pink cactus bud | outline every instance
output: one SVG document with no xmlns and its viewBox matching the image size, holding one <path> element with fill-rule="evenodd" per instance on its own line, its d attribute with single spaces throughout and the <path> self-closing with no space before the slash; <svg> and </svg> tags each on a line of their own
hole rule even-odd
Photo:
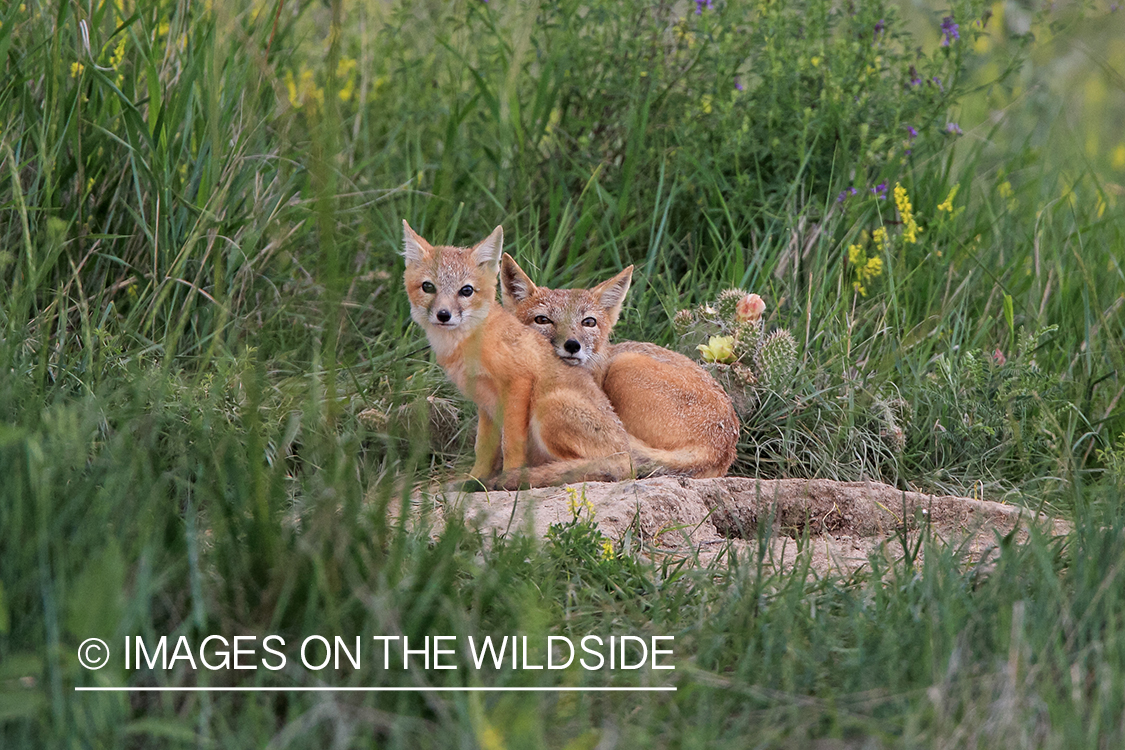
<svg viewBox="0 0 1125 750">
<path fill-rule="evenodd" d="M 738 301 L 736 308 L 736 314 L 739 320 L 743 322 L 754 322 L 760 319 L 766 307 L 764 300 L 756 293 L 752 293 L 746 295 Z"/>
</svg>

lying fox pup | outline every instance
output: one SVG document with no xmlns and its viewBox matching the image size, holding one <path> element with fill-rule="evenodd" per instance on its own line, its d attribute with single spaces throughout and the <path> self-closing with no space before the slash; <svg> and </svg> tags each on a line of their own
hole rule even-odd
<svg viewBox="0 0 1125 750">
<path fill-rule="evenodd" d="M 440 364 L 456 387 L 478 406 L 479 420 L 475 446 L 476 458 L 470 475 L 478 481 L 493 478 L 489 486 L 506 489 L 544 486 L 572 481 L 618 481 L 632 475 L 628 436 L 608 400 L 585 369 L 571 367 L 559 360 L 543 338 L 523 325 L 495 301 L 503 234 L 500 226 L 473 248 L 433 247 L 404 221 L 405 284 L 414 321 L 423 328 Z"/>
<path fill-rule="evenodd" d="M 589 370 L 603 390 L 630 436 L 633 454 L 679 474 L 696 477 L 719 477 L 725 474 L 735 458 L 740 425 L 729 397 L 705 370 L 685 356 L 652 344 L 628 341 L 612 345 L 607 342 L 631 283 L 632 265 L 610 279 L 590 289 L 556 290 L 537 287 L 509 254 L 504 253 L 501 274 L 502 303 L 522 322 L 549 340 L 558 358 L 576 368 Z"/>
</svg>

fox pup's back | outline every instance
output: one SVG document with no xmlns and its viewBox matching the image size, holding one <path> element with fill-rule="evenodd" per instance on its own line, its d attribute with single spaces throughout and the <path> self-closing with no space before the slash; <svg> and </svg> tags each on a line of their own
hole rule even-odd
<svg viewBox="0 0 1125 750">
<path fill-rule="evenodd" d="M 631 282 L 632 267 L 591 289 L 555 290 L 537 287 L 508 254 L 504 255 L 501 272 L 502 295 L 505 307 L 513 311 L 517 319 L 549 341 L 556 356 L 576 369 L 588 369 L 603 389 L 632 440 L 633 453 L 679 473 L 697 477 L 724 476 L 735 458 L 740 423 L 729 397 L 704 369 L 683 355 L 652 344 L 637 342 L 608 343 Z"/>
<path fill-rule="evenodd" d="M 510 489 L 521 484 L 540 486 L 567 481 L 615 481 L 631 475 L 628 437 L 607 398 L 587 372 L 570 368 L 555 357 L 548 344 L 495 302 L 496 284 L 503 231 L 498 227 L 488 238 L 472 248 L 431 246 L 404 222 L 406 268 L 404 279 L 414 321 L 423 328 L 441 366 L 460 391 L 477 404 L 479 417 L 473 478 L 486 479 L 503 470 L 492 484 Z"/>
</svg>

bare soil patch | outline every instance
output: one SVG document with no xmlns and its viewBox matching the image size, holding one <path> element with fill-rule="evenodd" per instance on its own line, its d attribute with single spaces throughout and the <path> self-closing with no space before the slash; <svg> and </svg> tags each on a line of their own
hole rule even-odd
<svg viewBox="0 0 1125 750">
<path fill-rule="evenodd" d="M 940 542 L 961 547 L 970 561 L 985 561 L 1000 539 L 1015 531 L 1015 541 L 1022 544 L 1033 525 L 1050 535 L 1066 534 L 1070 524 L 1017 506 L 962 497 L 906 492 L 881 483 L 794 479 L 768 480 L 746 478 L 692 479 L 661 477 L 615 483 L 591 483 L 571 486 L 593 506 L 593 518 L 604 535 L 616 541 L 631 532 L 653 554 L 687 555 L 705 564 L 731 548 L 740 553 L 759 550 L 759 538 L 768 538 L 768 565 L 783 568 L 791 566 L 803 544 L 809 545 L 815 572 L 851 572 L 868 562 L 869 554 L 880 553 L 892 558 L 903 554 L 903 541 L 913 542 L 924 529 Z M 472 526 L 496 535 L 527 534 L 545 537 L 550 524 L 568 522 L 573 516 L 574 499 L 567 486 L 515 492 L 445 493 L 418 496 L 419 509 L 430 504 L 439 522 L 451 513 L 463 514 Z"/>
</svg>

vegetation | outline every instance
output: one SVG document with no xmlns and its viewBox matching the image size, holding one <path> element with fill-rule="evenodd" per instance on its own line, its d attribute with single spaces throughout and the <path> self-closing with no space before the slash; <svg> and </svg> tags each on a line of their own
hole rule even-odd
<svg viewBox="0 0 1125 750">
<path fill-rule="evenodd" d="M 540 747 L 803 747 L 821 739 L 857 746 L 1117 747 L 1125 740 L 1125 517 L 1120 494 L 1125 484 L 1125 167 L 1122 11 L 1101 2 L 1039 9 L 966 0 L 922 12 L 885 3 L 812 0 L 661 2 L 190 2 L 123 0 L 29 2 L 0 7 L 0 745 Z M 487 539 L 453 517 L 440 530 L 400 524 L 414 486 L 455 476 L 469 464 L 473 409 L 449 387 L 409 317 L 397 254 L 403 218 L 435 241 L 471 242 L 502 222 L 514 256 L 544 285 L 588 285 L 634 262 L 634 285 L 617 335 L 679 347 L 672 320 L 734 288 L 762 296 L 761 341 L 787 339 L 781 369 L 752 351 L 738 474 L 880 480 L 1049 508 L 1074 524 L 1067 538 L 1002 539 L 998 556 L 982 566 L 929 538 L 848 577 L 814 575 L 806 557 L 784 574 L 767 566 L 768 538 L 708 566 L 660 558 L 634 538 L 607 540 L 577 512 L 546 539 Z M 97 672 L 77 663 L 78 644 L 96 635 L 118 649 L 126 636 L 282 635 L 289 644 L 315 633 L 340 636 L 529 635 L 675 635 L 675 671 L 371 670 L 126 670 L 119 657 Z M 585 686 L 672 685 L 676 693 L 74 693 L 74 686 Z"/>
</svg>

